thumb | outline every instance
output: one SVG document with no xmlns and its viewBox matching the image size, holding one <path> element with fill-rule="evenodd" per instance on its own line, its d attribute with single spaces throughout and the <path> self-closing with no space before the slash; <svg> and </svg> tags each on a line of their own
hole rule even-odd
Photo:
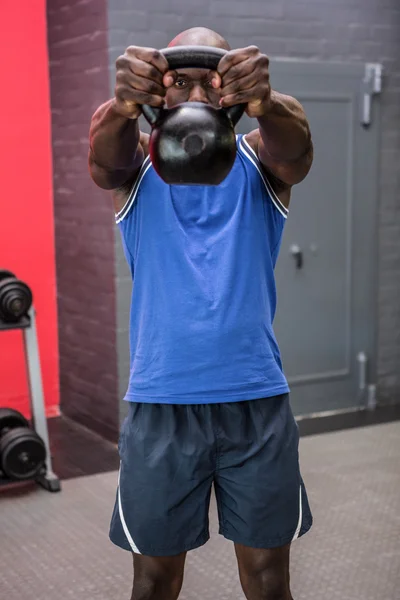
<svg viewBox="0 0 400 600">
<path fill-rule="evenodd" d="M 175 84 L 177 78 L 177 74 L 176 71 L 171 70 L 166 72 L 163 77 L 163 84 L 165 88 L 168 88 Z"/>
<path fill-rule="evenodd" d="M 212 74 L 212 78 L 211 82 L 214 89 L 216 89 L 221 88 L 222 84 L 222 79 L 218 72 L 216 71 L 215 70 Z"/>
</svg>

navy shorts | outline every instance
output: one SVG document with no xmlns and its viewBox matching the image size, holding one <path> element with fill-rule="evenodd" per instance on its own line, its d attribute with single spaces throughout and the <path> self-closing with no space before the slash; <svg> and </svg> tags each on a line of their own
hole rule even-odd
<svg viewBox="0 0 400 600">
<path fill-rule="evenodd" d="M 123 549 L 150 556 L 172 556 L 201 546 L 210 538 L 208 517 L 211 490 L 214 485 L 218 507 L 220 534 L 237 543 L 254 548 L 272 548 L 286 545 L 309 530 L 313 522 L 304 485 L 300 474 L 298 452 L 298 428 L 290 407 L 288 394 L 269 398 L 236 403 L 184 405 L 130 403 L 129 413 L 122 426 L 119 444 L 121 463 L 116 501 L 111 523 L 110 540 Z"/>
</svg>

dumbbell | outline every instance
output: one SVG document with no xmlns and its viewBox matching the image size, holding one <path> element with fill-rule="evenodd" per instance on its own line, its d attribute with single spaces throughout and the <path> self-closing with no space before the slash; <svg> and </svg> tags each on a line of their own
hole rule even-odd
<svg viewBox="0 0 400 600">
<path fill-rule="evenodd" d="M 5 270 L 0 270 L 0 320 L 7 323 L 13 323 L 17 322 L 25 315 L 26 315 L 32 304 L 32 293 L 28 285 L 18 279 L 12 272 Z"/>
<path fill-rule="evenodd" d="M 0 408 L 0 468 L 3 472 L 5 476 L 11 480 L 24 480 L 33 479 L 45 472 L 46 449 L 43 441 L 37 433 L 31 429 L 29 423 L 21 413 L 9 408 Z"/>
</svg>

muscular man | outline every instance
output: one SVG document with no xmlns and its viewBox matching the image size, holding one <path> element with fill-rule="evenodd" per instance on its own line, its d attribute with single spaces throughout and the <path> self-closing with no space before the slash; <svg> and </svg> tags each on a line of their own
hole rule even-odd
<svg viewBox="0 0 400 600">
<path fill-rule="evenodd" d="M 221 534 L 234 542 L 242 587 L 247 600 L 292 600 L 289 584 L 289 554 L 291 542 L 309 530 L 312 519 L 298 464 L 298 430 L 289 405 L 288 390 L 272 325 L 277 300 L 273 272 L 288 211 L 291 187 L 305 178 L 312 163 L 312 144 L 308 124 L 300 103 L 271 89 L 267 57 L 253 46 L 232 51 L 221 35 L 202 28 L 195 28 L 179 34 L 169 45 L 206 45 L 229 49 L 214 73 L 203 69 L 182 69 L 171 73 L 164 57 L 157 50 L 131 46 L 117 61 L 115 97 L 97 110 L 91 124 L 89 161 L 91 176 L 99 187 L 112 190 L 116 216 L 133 281 L 130 330 L 131 361 L 130 380 L 125 399 L 130 402 L 129 414 L 122 427 L 119 445 L 121 464 L 116 502 L 109 535 L 115 544 L 133 553 L 134 567 L 133 600 L 177 600 L 182 584 L 186 553 L 208 541 L 208 513 L 212 484 L 216 493 Z M 154 171 L 148 152 L 149 138 L 137 127 L 142 105 L 169 106 L 194 101 L 224 107 L 246 102 L 248 116 L 258 118 L 258 129 L 237 138 L 237 158 L 230 173 L 219 186 L 167 186 Z"/>
</svg>

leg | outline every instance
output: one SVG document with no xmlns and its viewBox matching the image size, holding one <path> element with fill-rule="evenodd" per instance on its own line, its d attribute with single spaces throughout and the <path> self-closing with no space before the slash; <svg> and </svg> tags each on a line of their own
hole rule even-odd
<svg viewBox="0 0 400 600">
<path fill-rule="evenodd" d="M 290 544 L 279 548 L 267 549 L 253 549 L 236 543 L 235 547 L 238 563 L 240 579 L 245 596 L 249 600 L 292 600 L 290 589 L 289 562 Z"/>
<path fill-rule="evenodd" d="M 186 552 L 173 557 L 159 557 L 155 558 L 148 556 L 133 554 L 134 570 L 134 579 L 131 600 L 177 600 L 182 586 Z"/>
<path fill-rule="evenodd" d="M 305 489 L 300 474 L 298 458 L 298 429 L 290 408 L 288 396 L 275 397 L 224 406 L 220 407 L 218 468 L 214 479 L 219 513 L 220 533 L 236 544 L 240 575 L 244 591 L 248 600 L 291 600 L 289 585 L 289 551 L 291 542 L 307 532 L 311 527 L 312 519 Z"/>
<path fill-rule="evenodd" d="M 213 433 L 209 407 L 205 405 L 181 408 L 174 405 L 138 404 L 132 403 L 121 430 L 119 445 L 121 464 L 115 505 L 110 528 L 110 538 L 118 546 L 134 554 L 134 580 L 132 600 L 177 600 L 181 588 L 186 552 L 202 545 L 208 540 L 208 511 L 214 470 Z"/>
<path fill-rule="evenodd" d="M 300 475 L 298 455 L 298 428 L 292 413 L 287 394 L 265 399 L 220 406 L 219 433 L 220 451 L 215 479 L 215 488 L 219 511 L 220 533 L 233 542 L 251 548 L 270 549 L 285 546 L 310 530 L 312 519 L 305 488 Z"/>
</svg>

